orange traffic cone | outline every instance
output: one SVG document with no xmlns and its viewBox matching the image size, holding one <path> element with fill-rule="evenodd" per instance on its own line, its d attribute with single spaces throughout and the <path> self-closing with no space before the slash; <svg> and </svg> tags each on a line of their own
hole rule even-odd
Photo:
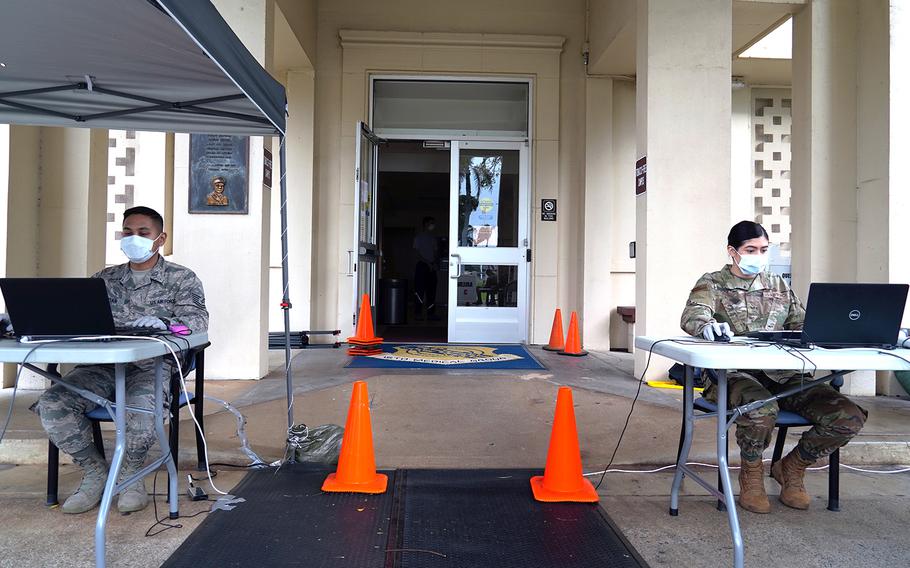
<svg viewBox="0 0 910 568">
<path fill-rule="evenodd" d="M 552 326 L 551 333 L 548 345 L 543 347 L 544 350 L 553 351 L 563 351 L 565 348 L 563 325 L 561 310 L 558 307 L 555 312 L 554 319 Z"/>
<path fill-rule="evenodd" d="M 377 345 L 381 343 L 383 339 L 374 335 L 374 330 L 372 320 L 372 316 L 370 300 L 368 294 L 363 294 L 355 332 L 355 335 L 347 339 L 348 343 L 364 346 Z"/>
<path fill-rule="evenodd" d="M 533 494 L 536 501 L 549 502 L 597 502 L 599 498 L 591 482 L 582 476 L 582 465 L 572 399 L 572 393 L 570 387 L 559 387 L 555 414 L 544 475 L 532 477 L 530 481 Z"/>
<path fill-rule="evenodd" d="M 370 414 L 368 403 L 367 384 L 363 381 L 356 381 L 353 386 L 352 396 L 336 472 L 328 476 L 321 487 L 324 492 L 346 492 L 379 494 L 385 492 L 387 485 L 387 476 L 376 472 L 373 447 Z"/>
<path fill-rule="evenodd" d="M 579 357 L 587 355 L 588 351 L 583 351 L 579 331 L 577 314 L 574 310 L 571 314 L 569 328 L 565 343 L 565 348 L 557 354 Z"/>
</svg>

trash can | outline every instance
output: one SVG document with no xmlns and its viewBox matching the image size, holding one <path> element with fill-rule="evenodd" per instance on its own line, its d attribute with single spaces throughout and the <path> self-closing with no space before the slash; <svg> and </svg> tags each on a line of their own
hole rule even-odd
<svg viewBox="0 0 910 568">
<path fill-rule="evenodd" d="M 407 280 L 398 278 L 383 278 L 378 280 L 379 296 L 379 301 L 377 307 L 378 312 L 377 316 L 380 324 L 393 325 L 405 324 L 407 317 Z"/>
</svg>

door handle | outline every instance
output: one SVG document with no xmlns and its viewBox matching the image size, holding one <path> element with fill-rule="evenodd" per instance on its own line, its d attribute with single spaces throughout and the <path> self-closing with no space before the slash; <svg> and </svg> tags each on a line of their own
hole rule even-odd
<svg viewBox="0 0 910 568">
<path fill-rule="evenodd" d="M 348 276 L 353 276 L 355 271 L 354 258 L 354 250 L 348 250 L 348 270 L 346 274 Z"/>
<path fill-rule="evenodd" d="M 454 262 L 450 260 L 450 278 L 457 278 L 462 275 L 462 271 L 461 256 L 458 254 L 451 254 L 450 257 L 454 259 Z M 452 267 L 458 269 L 453 272 Z"/>
</svg>

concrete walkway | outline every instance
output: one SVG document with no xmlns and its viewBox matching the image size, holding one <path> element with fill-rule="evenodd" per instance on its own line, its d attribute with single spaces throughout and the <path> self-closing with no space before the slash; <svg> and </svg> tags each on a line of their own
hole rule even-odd
<svg viewBox="0 0 910 568">
<path fill-rule="evenodd" d="M 353 380 L 363 379 L 369 383 L 376 459 L 380 467 L 445 467 L 449 468 L 540 467 L 544 465 L 558 384 L 572 386 L 585 471 L 598 472 L 609 462 L 639 383 L 631 374 L 631 356 L 618 353 L 596 353 L 581 359 L 560 357 L 533 347 L 547 371 L 496 371 L 344 369 L 347 359 L 341 350 L 309 350 L 298 353 L 293 362 L 295 422 L 344 424 Z M 845 471 L 842 476 L 842 513 L 824 511 L 826 472 L 809 474 L 810 491 L 817 499 L 809 513 L 790 511 L 775 502 L 774 514 L 763 517 L 742 513 L 747 546 L 747 566 L 774 564 L 781 566 L 910 565 L 910 553 L 904 543 L 904 527 L 910 519 L 910 474 L 874 475 Z M 93 516 L 68 517 L 42 506 L 47 442 L 36 416 L 26 409 L 40 393 L 20 390 L 10 428 L 0 450 L 0 484 L 0 566 L 90 565 Z M 725 517 L 713 508 L 713 501 L 692 482 L 677 519 L 666 515 L 672 470 L 661 473 L 609 473 L 601 486 L 602 504 L 651 565 L 727 566 L 731 557 Z M 209 381 L 206 393 L 236 405 L 247 419 L 246 431 L 253 450 L 269 462 L 283 455 L 287 413 L 282 355 L 276 351 L 272 375 L 260 381 L 241 382 Z M 679 434 L 681 392 L 643 388 L 614 463 L 626 469 L 645 469 L 674 462 Z M 870 464 L 882 469 L 895 464 L 910 464 L 910 400 L 856 397 L 871 413 L 863 433 L 843 450 L 843 464 Z M 203 517 L 180 521 L 185 526 L 148 539 L 142 535 L 154 519 L 149 511 L 111 520 L 111 558 L 119 566 L 158 566 Z M 206 430 L 212 462 L 249 463 L 240 451 L 235 417 L 213 402 L 206 402 Z M 698 425 L 691 459 L 714 464 L 713 421 Z M 196 461 L 192 425 L 184 411 L 180 459 L 185 466 Z M 42 552 L 43 535 L 54 535 L 54 541 L 82 551 L 61 561 L 59 551 Z M 78 482 L 78 471 L 64 465 L 60 495 L 66 496 Z M 218 486 L 231 487 L 243 474 L 219 466 Z M 9 389 L 3 391 L 0 409 L 8 408 Z M 769 479 L 768 491 L 776 495 L 779 486 Z M 185 512 L 195 511 L 200 504 L 186 503 Z M 789 444 L 797 440 L 799 431 L 792 433 Z"/>
</svg>

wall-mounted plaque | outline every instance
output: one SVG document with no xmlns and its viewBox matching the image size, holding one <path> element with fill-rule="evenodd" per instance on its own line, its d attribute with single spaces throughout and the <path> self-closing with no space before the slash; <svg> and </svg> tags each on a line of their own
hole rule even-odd
<svg viewBox="0 0 910 568">
<path fill-rule="evenodd" d="M 189 213 L 234 214 L 248 214 L 249 138 L 240 136 L 199 134 L 191 134 L 190 139 L 190 162 Z"/>
</svg>

